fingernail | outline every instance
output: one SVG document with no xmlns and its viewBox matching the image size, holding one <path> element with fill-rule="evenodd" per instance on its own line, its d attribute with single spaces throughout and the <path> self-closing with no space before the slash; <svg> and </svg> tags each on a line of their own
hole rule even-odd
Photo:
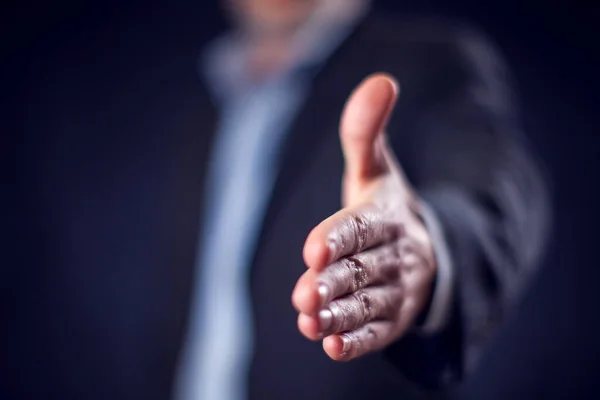
<svg viewBox="0 0 600 400">
<path fill-rule="evenodd" d="M 318 295 L 319 293 L 321 308 L 325 305 L 329 295 L 329 288 L 324 284 L 319 282 L 318 287 Z"/>
<path fill-rule="evenodd" d="M 333 316 L 331 311 L 329 309 L 325 308 L 326 309 L 322 309 L 319 313 L 319 328 L 321 332 L 327 331 L 330 328 L 332 321 Z"/>
<path fill-rule="evenodd" d="M 351 339 L 347 335 L 343 334 L 339 336 L 341 337 L 343 343 L 342 354 L 343 355 L 347 354 L 350 349 L 351 349 L 352 343 Z"/>
<path fill-rule="evenodd" d="M 327 240 L 327 244 L 329 248 L 329 263 L 331 263 L 337 259 L 338 249 L 338 245 L 337 241 L 333 238 L 328 238 Z"/>
</svg>

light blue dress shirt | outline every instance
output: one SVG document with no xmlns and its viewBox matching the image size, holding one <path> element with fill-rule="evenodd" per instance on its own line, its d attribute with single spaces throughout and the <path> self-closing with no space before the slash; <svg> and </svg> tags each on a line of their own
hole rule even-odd
<svg viewBox="0 0 600 400">
<path fill-rule="evenodd" d="M 248 280 L 251 260 L 255 250 L 259 233 L 279 168 L 276 161 L 286 135 L 310 88 L 312 75 L 350 31 L 356 19 L 339 25 L 322 24 L 316 19 L 306 25 L 298 37 L 298 46 L 304 46 L 304 57 L 289 69 L 258 84 L 246 82 L 242 65 L 243 49 L 233 36 L 219 39 L 210 49 L 201 63 L 201 72 L 209 84 L 220 108 L 220 122 L 210 161 L 203 231 L 197 259 L 198 277 L 195 287 L 187 336 L 176 382 L 175 397 L 179 400 L 238 400 L 246 398 L 246 382 L 253 344 L 253 331 Z"/>
<path fill-rule="evenodd" d="M 364 12 L 338 24 L 316 18 L 307 23 L 297 36 L 295 44 L 303 49 L 303 57 L 285 71 L 260 83 L 249 83 L 243 69 L 244 47 L 236 36 L 227 36 L 216 41 L 201 60 L 200 72 L 210 85 L 220 110 L 220 122 L 211 155 L 207 182 L 203 229 L 197 255 L 197 279 L 195 283 L 189 325 L 174 389 L 176 400 L 243 400 L 246 396 L 248 371 L 253 349 L 251 302 L 248 283 L 251 263 L 260 230 L 279 168 L 276 162 L 286 135 L 310 88 L 312 76 L 351 31 Z M 431 210 L 427 209 L 424 218 L 434 238 L 438 260 L 438 276 L 432 308 L 424 331 L 433 331 L 443 324 L 445 304 L 449 304 L 451 283 L 449 261 L 441 231 Z"/>
</svg>

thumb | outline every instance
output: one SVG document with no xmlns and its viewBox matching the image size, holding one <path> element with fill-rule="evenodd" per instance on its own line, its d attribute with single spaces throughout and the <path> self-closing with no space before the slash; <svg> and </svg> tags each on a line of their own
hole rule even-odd
<svg viewBox="0 0 600 400">
<path fill-rule="evenodd" d="M 350 95 L 343 112 L 340 125 L 340 137 L 345 160 L 345 170 L 346 178 L 353 182 L 364 182 L 388 171 L 388 166 L 383 153 L 383 132 L 398 96 L 399 86 L 393 77 L 380 73 L 367 77 Z"/>
</svg>

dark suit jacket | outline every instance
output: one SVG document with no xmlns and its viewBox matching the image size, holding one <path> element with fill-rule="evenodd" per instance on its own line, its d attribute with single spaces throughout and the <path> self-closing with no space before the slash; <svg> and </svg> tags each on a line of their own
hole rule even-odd
<svg viewBox="0 0 600 400">
<path fill-rule="evenodd" d="M 533 272 L 548 226 L 546 189 L 520 135 L 516 103 L 509 86 L 507 69 L 492 48 L 479 34 L 441 21 L 400 21 L 370 17 L 356 29 L 317 75 L 309 99 L 295 121 L 281 158 L 281 168 L 248 281 L 252 288 L 256 346 L 249 381 L 251 398 L 262 399 L 355 399 L 408 396 L 409 389 L 403 376 L 420 386 L 439 387 L 461 378 L 475 363 L 496 327 L 513 305 L 524 283 Z M 132 28 L 69 41 L 31 66 L 19 116 L 25 125 L 20 156 L 19 225 L 13 236 L 15 261 L 7 267 L 3 304 L 9 304 L 0 344 L 1 391 L 6 398 L 107 399 L 163 399 L 169 396 L 187 319 L 202 200 L 204 167 L 218 115 L 195 69 L 200 47 L 192 24 L 163 24 L 160 18 L 147 17 Z M 443 333 L 429 339 L 410 334 L 385 352 L 345 364 L 333 362 L 324 355 L 320 344 L 306 341 L 297 330 L 289 294 L 304 269 L 300 251 L 309 229 L 340 208 L 340 181 L 343 165 L 337 130 L 342 104 L 355 85 L 372 71 L 389 71 L 401 81 L 401 99 L 389 127 L 390 140 L 410 180 L 436 211 L 445 230 L 457 276 L 457 288 L 451 323 Z"/>
</svg>

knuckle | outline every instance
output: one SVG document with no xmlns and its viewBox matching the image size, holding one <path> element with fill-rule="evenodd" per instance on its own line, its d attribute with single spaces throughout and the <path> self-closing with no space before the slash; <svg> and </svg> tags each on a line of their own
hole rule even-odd
<svg viewBox="0 0 600 400">
<path fill-rule="evenodd" d="M 414 248 L 412 244 L 409 239 L 406 239 L 399 241 L 397 246 L 398 250 L 398 262 L 401 268 L 404 273 L 411 273 L 413 270 L 415 258 Z"/>
<path fill-rule="evenodd" d="M 377 331 L 370 326 L 366 328 L 365 336 L 364 345 L 365 350 L 369 350 L 375 347 L 378 341 L 379 340 Z"/>
<path fill-rule="evenodd" d="M 368 220 L 366 216 L 363 212 L 358 212 L 351 215 L 350 222 L 351 227 L 351 231 L 353 234 L 355 247 L 359 250 L 365 248 L 368 240 L 369 226 Z"/>
<path fill-rule="evenodd" d="M 355 257 L 348 257 L 343 260 L 342 264 L 346 270 L 350 281 L 349 285 L 351 291 L 355 291 L 360 289 L 364 287 L 368 284 L 368 273 L 367 269 L 365 265 L 359 258 Z"/>
<path fill-rule="evenodd" d="M 357 305 L 359 324 L 366 322 L 371 320 L 373 316 L 373 302 L 371 296 L 366 291 L 360 290 L 353 293 L 353 296 Z"/>
<path fill-rule="evenodd" d="M 395 242 L 387 246 L 378 264 L 379 268 L 379 272 L 382 278 L 387 282 L 394 282 L 398 280 L 402 266 L 402 264 L 398 242 Z"/>
<path fill-rule="evenodd" d="M 348 332 L 344 333 L 347 339 L 351 343 L 352 353 L 352 357 L 358 357 L 362 356 L 379 347 L 379 336 L 377 331 L 371 326 L 366 327 L 353 332 Z"/>
<path fill-rule="evenodd" d="M 391 247 L 391 257 L 394 261 L 395 262 L 400 262 L 402 258 L 404 240 L 400 239 L 400 240 L 395 241 L 393 245 Z"/>
<path fill-rule="evenodd" d="M 393 316 L 397 314 L 397 311 L 401 304 L 402 301 L 398 291 L 393 294 L 386 295 L 382 308 L 382 316 L 386 318 L 393 318 Z"/>
<path fill-rule="evenodd" d="M 381 316 L 386 319 L 392 321 L 396 320 L 399 316 L 399 312 L 402 308 L 404 304 L 404 300 L 403 291 L 401 288 L 397 288 L 397 289 L 391 292 L 385 299 L 381 312 Z"/>
</svg>

